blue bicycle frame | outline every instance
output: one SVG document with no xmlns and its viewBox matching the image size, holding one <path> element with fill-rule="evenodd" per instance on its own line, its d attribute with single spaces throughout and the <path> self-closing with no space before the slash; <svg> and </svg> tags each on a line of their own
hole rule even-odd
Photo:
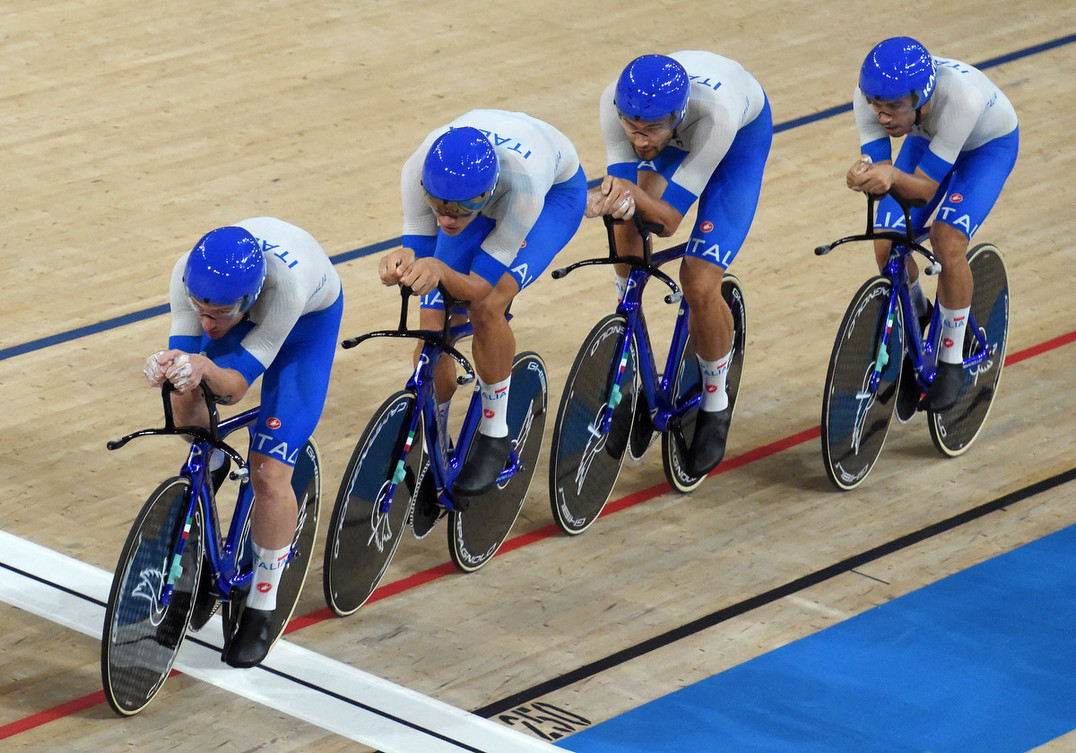
<svg viewBox="0 0 1076 753">
<path fill-rule="evenodd" d="M 160 598 L 164 605 L 170 605 L 175 581 L 180 577 L 183 551 L 198 508 L 203 511 L 203 538 L 206 555 L 219 577 L 213 589 L 220 598 L 228 599 L 235 590 L 249 588 L 253 570 L 251 562 L 240 563 L 237 557 L 244 543 L 243 534 L 253 503 L 253 490 L 247 481 L 248 469 L 245 460 L 222 439 L 245 427 L 251 436 L 260 411 L 258 407 L 221 421 L 216 410 L 217 399 L 203 383 L 202 388 L 210 415 L 210 427 L 176 427 L 173 415 L 170 394 L 175 389 L 166 381 L 162 387 L 166 427 L 139 431 L 107 443 L 109 450 L 118 449 L 136 437 L 170 435 L 191 437 L 192 443 L 187 458 L 178 475 L 190 482 L 185 503 L 186 510 L 183 532 L 175 544 L 165 571 L 168 575 Z M 231 472 L 231 477 L 243 481 L 227 537 L 222 541 L 216 528 L 218 520 L 215 497 L 208 475 L 207 459 L 213 449 L 220 449 L 235 461 L 236 469 Z"/>
<path fill-rule="evenodd" d="M 914 252 L 922 254 L 931 264 L 922 271 L 929 276 L 939 273 L 942 267 L 933 254 L 913 237 L 910 210 L 913 204 L 896 199 L 904 212 L 905 234 L 892 231 L 876 232 L 873 220 L 876 197 L 868 194 L 867 211 L 867 227 L 863 234 L 846 237 L 815 249 L 816 255 L 824 255 L 837 246 L 848 242 L 884 240 L 892 241 L 890 256 L 880 275 L 891 281 L 893 292 L 888 298 L 885 316 L 885 326 L 879 339 L 874 372 L 869 381 L 870 393 L 877 392 L 882 372 L 888 364 L 888 344 L 895 318 L 900 315 L 905 338 L 911 338 L 911 346 L 906 341 L 905 352 L 915 370 L 920 387 L 925 390 L 930 385 L 937 368 L 937 354 L 941 331 L 938 307 L 934 308 L 926 332 L 921 336 L 907 286 L 907 256 Z M 979 352 L 962 361 L 963 368 L 977 365 L 990 356 L 992 352 L 973 316 L 969 313 L 968 329 L 973 333 L 980 347 Z"/>
<path fill-rule="evenodd" d="M 424 344 L 414 370 L 405 387 L 416 395 L 416 410 L 410 421 L 406 442 L 401 452 L 390 484 L 381 495 L 381 513 L 387 513 L 397 486 L 404 481 L 406 474 L 406 458 L 413 444 L 420 422 L 424 430 L 425 447 L 431 459 L 431 469 L 439 499 L 447 510 L 456 510 L 450 487 L 459 472 L 481 419 L 481 399 L 477 391 L 473 394 L 459 433 L 459 443 L 454 446 L 438 415 L 434 378 L 440 358 L 446 353 L 462 366 L 466 374 L 457 377 L 457 384 L 464 385 L 472 383 L 476 375 L 470 364 L 455 347 L 456 342 L 474 334 L 473 326 L 469 321 L 455 326 L 451 326 L 451 310 L 464 308 L 466 302 L 455 300 L 439 285 L 446 312 L 444 328 L 439 332 L 407 329 L 408 303 L 412 294 L 409 288 L 401 286 L 402 304 L 398 329 L 377 331 L 342 342 L 342 348 L 351 348 L 368 339 L 379 337 L 418 339 Z M 496 479 L 499 485 L 518 471 L 518 457 L 513 447 L 508 465 Z"/>
</svg>

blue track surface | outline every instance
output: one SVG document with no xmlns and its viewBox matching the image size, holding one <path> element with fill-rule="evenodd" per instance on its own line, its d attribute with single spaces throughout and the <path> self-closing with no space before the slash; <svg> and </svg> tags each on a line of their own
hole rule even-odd
<svg viewBox="0 0 1076 753">
<path fill-rule="evenodd" d="M 566 739 L 562 744 L 576 753 L 719 751 L 763 753 L 1022 753 L 1076 729 L 1076 527 L 1071 527 L 986 562 Z"/>
</svg>

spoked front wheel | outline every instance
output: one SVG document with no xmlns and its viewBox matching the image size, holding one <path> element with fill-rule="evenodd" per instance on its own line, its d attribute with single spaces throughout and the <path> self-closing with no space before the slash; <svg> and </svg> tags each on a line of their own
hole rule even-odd
<svg viewBox="0 0 1076 753">
<path fill-rule="evenodd" d="M 512 476 L 483 495 L 471 499 L 465 511 L 449 511 L 448 540 L 451 559 L 462 572 L 473 572 L 490 560 L 507 537 L 525 502 L 542 444 L 547 410 L 547 382 L 544 362 L 536 353 L 526 352 L 516 356 L 512 369 L 507 418 L 509 433 L 515 440 L 513 448 L 518 458 L 518 469 Z"/>
<path fill-rule="evenodd" d="M 968 257 L 974 281 L 974 290 L 969 320 L 987 344 L 987 357 L 977 364 L 965 369 L 963 393 L 953 407 L 941 412 L 929 412 L 929 429 L 933 444 L 942 454 L 953 457 L 963 454 L 978 435 L 989 413 L 1001 375 L 1006 351 L 1009 308 L 1009 294 L 1007 272 L 1003 258 L 997 248 L 990 244 L 979 244 L 969 252 Z M 968 330 L 964 338 L 964 360 L 983 352 L 983 348 L 975 332 Z"/>
<path fill-rule="evenodd" d="M 633 344 L 629 346 L 623 374 L 617 379 L 620 364 L 616 361 L 627 335 L 627 321 L 622 315 L 612 314 L 602 319 L 589 333 L 579 350 L 565 385 L 553 431 L 549 472 L 549 487 L 551 510 L 560 529 L 571 536 L 581 533 L 593 524 L 608 501 L 622 466 L 632 424 L 637 386 L 636 368 L 637 358 Z M 609 432 L 602 431 L 614 385 L 617 390 Z"/>
<path fill-rule="evenodd" d="M 706 476 L 695 476 L 687 471 L 686 452 L 693 438 L 697 409 L 692 409 L 674 421 L 662 436 L 662 451 L 663 467 L 667 481 L 678 492 L 687 493 L 696 489 Z M 732 314 L 734 324 L 732 355 L 726 380 L 726 387 L 729 403 L 728 409 L 733 414 L 742 376 L 746 345 L 746 310 L 742 285 L 736 276 L 725 273 L 722 282 L 722 295 Z M 678 360 L 674 387 L 675 405 L 684 405 L 699 396 L 702 382 L 697 356 L 689 336 Z"/>
<path fill-rule="evenodd" d="M 119 715 L 130 716 L 141 711 L 153 700 L 171 671 L 183 641 L 194 604 L 193 596 L 202 564 L 202 510 L 196 503 L 190 511 L 190 484 L 187 479 L 176 477 L 165 482 L 149 497 L 131 528 L 118 560 L 105 612 L 101 659 L 103 685 L 108 703 Z M 171 596 L 165 605 L 165 593 L 170 577 L 174 578 Z M 182 553 L 177 564 L 174 556 L 181 545 Z"/>
<path fill-rule="evenodd" d="M 408 521 L 420 468 L 422 440 L 422 425 L 416 421 L 413 435 L 410 430 L 416 407 L 416 397 L 412 392 L 401 391 L 389 398 L 375 413 L 358 442 L 345 472 L 331 516 L 324 560 L 323 585 L 327 604 L 339 616 L 351 615 L 369 598 L 386 571 Z"/>
<path fill-rule="evenodd" d="M 830 359 L 824 390 L 821 418 L 822 451 L 827 474 L 833 484 L 841 490 L 852 490 L 865 479 L 881 453 L 895 409 L 897 388 L 903 363 L 903 329 L 899 310 L 895 310 L 891 323 L 886 316 L 893 286 L 887 278 L 875 277 L 865 283 L 856 294 L 848 308 L 840 325 Z M 887 325 L 891 327 L 886 347 L 880 347 Z M 870 382 L 878 370 L 878 383 L 873 389 Z"/>
</svg>

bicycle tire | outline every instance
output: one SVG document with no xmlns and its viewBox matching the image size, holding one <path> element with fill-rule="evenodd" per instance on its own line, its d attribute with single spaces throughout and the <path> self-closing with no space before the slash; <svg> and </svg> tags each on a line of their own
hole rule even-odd
<svg viewBox="0 0 1076 753">
<path fill-rule="evenodd" d="M 595 430 L 604 422 L 611 388 L 619 365 L 615 360 L 627 335 L 627 321 L 623 315 L 610 314 L 598 322 L 583 341 L 567 378 L 554 424 L 549 469 L 549 488 L 551 509 L 558 527 L 567 535 L 577 535 L 588 529 L 599 516 L 609 499 L 623 464 L 627 443 L 610 454 L 607 450 L 609 435 Z M 630 355 L 621 384 L 621 400 L 617 407 L 630 412 L 635 410 L 637 385 L 637 356 L 633 343 L 629 348 Z"/>
<path fill-rule="evenodd" d="M 538 354 L 531 352 L 517 354 L 513 363 L 507 418 L 509 433 L 515 438 L 514 447 L 519 466 L 512 476 L 483 495 L 471 499 L 465 511 L 449 511 L 448 539 L 450 555 L 457 568 L 466 573 L 474 572 L 489 561 L 505 541 L 525 502 L 543 442 L 547 408 L 547 380 L 544 362 Z"/>
<path fill-rule="evenodd" d="M 862 285 L 847 308 L 836 336 L 826 376 L 821 415 L 822 452 L 827 476 L 839 490 L 848 491 L 862 483 L 880 456 L 895 411 L 896 395 L 904 360 L 903 325 L 898 311 L 894 317 L 883 368 L 877 390 L 872 393 L 867 387 L 874 372 L 879 341 L 887 324 L 885 314 L 893 283 L 887 278 L 875 276 Z"/>
<path fill-rule="evenodd" d="M 341 482 L 330 519 L 323 569 L 324 596 L 330 609 L 340 617 L 352 614 L 367 601 L 385 573 L 398 546 L 410 515 L 422 452 L 422 428 L 419 422 L 414 436 L 409 438 L 409 431 L 417 404 L 415 393 L 401 390 L 388 398 L 374 414 L 357 443 Z M 401 475 L 390 500 L 385 500 L 384 494 L 399 471 Z M 381 511 L 387 502 L 387 511 Z"/>
<path fill-rule="evenodd" d="M 697 410 L 692 410 L 677 419 L 662 436 L 662 452 L 663 468 L 666 479 L 672 488 L 681 493 L 689 493 L 699 486 L 706 476 L 694 476 L 686 470 L 686 453 L 694 434 L 694 428 Z M 730 413 L 734 414 L 735 406 L 741 381 L 746 348 L 747 318 L 742 284 L 734 275 L 724 274 L 722 282 L 722 295 L 733 316 L 733 338 L 732 355 L 726 379 L 726 389 L 728 396 Z M 676 378 L 674 382 L 675 405 L 682 405 L 695 397 L 701 388 L 701 374 L 693 345 L 689 336 L 676 362 Z"/>
<path fill-rule="evenodd" d="M 272 642 L 273 646 L 283 633 L 297 605 L 313 559 L 320 509 L 321 477 L 320 453 L 315 440 L 311 437 L 298 453 L 292 476 L 292 486 L 298 503 L 298 516 L 290 554 L 277 588 L 277 604 L 272 616 L 270 632 L 275 636 Z"/>
<path fill-rule="evenodd" d="M 187 478 L 175 477 L 164 482 L 150 495 L 132 525 L 118 559 L 105 611 L 101 650 L 102 683 L 109 706 L 120 716 L 132 716 L 142 711 L 157 695 L 170 673 L 180 650 L 194 604 L 193 593 L 197 585 L 202 562 L 202 508 L 196 504 L 189 529 L 185 532 L 190 483 Z M 162 607 L 162 591 L 167 582 L 176 543 L 185 535 L 186 539 L 170 604 Z"/>
<path fill-rule="evenodd" d="M 928 412 L 928 423 L 931 439 L 936 449 L 945 456 L 956 457 L 966 452 L 981 430 L 990 411 L 1000 381 L 1006 351 L 1009 314 L 1009 292 L 1007 271 L 1004 259 L 995 245 L 983 243 L 974 247 L 968 254 L 974 282 L 971 316 L 993 352 L 986 360 L 970 370 L 965 370 L 963 392 L 955 405 L 942 412 Z M 965 332 L 963 357 L 967 359 L 979 351 L 979 342 L 972 332 Z"/>
</svg>

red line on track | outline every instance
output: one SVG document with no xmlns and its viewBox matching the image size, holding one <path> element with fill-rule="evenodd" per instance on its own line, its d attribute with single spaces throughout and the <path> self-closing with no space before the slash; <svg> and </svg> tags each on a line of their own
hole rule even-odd
<svg viewBox="0 0 1076 753">
<path fill-rule="evenodd" d="M 0 727 L 1 740 L 106 702 L 103 689 Z M 710 475 L 718 475 L 770 456 L 821 436 L 820 427 L 815 426 L 724 461 Z M 453 563 L 447 562 L 377 588 L 366 603 L 382 600 L 457 572 Z M 665 482 L 607 503 L 601 517 L 638 505 L 671 491 L 671 487 Z M 1006 356 L 1005 365 L 1009 366 L 1075 342 L 1076 330 Z M 498 556 L 559 534 L 559 528 L 554 524 L 508 539 L 498 552 Z M 291 620 L 284 634 L 291 633 L 333 618 L 334 614 L 327 607 Z"/>
</svg>

